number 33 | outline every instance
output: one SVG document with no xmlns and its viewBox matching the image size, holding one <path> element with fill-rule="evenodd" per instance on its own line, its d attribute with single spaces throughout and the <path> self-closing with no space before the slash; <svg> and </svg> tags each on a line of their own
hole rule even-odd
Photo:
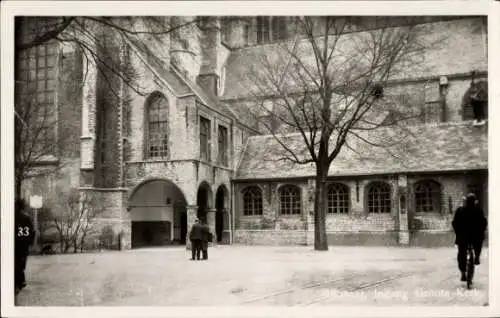
<svg viewBox="0 0 500 318">
<path fill-rule="evenodd" d="M 17 236 L 29 236 L 30 234 L 29 227 L 25 226 L 26 227 L 18 227 L 18 231 Z"/>
</svg>

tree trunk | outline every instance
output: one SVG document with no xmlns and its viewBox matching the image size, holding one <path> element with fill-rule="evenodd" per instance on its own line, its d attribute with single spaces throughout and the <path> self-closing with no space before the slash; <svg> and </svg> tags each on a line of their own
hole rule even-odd
<svg viewBox="0 0 500 318">
<path fill-rule="evenodd" d="M 317 163 L 316 183 L 315 194 L 314 213 L 315 235 L 314 246 L 315 250 L 322 251 L 328 251 L 328 245 L 326 233 L 326 212 L 325 214 L 326 206 L 326 198 L 325 193 L 326 183 L 326 179 L 328 172 L 328 164 Z"/>
</svg>

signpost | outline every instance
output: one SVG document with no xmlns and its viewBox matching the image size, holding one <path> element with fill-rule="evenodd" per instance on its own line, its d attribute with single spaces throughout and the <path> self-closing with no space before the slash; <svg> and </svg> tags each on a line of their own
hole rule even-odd
<svg viewBox="0 0 500 318">
<path fill-rule="evenodd" d="M 38 220 L 38 211 L 43 205 L 43 197 L 38 195 L 32 195 L 34 196 L 30 196 L 30 207 L 33 208 L 34 213 L 33 218 L 33 224 L 35 229 L 34 246 L 36 251 L 39 251 L 38 240 L 39 235 L 40 235 L 39 231 Z"/>
</svg>

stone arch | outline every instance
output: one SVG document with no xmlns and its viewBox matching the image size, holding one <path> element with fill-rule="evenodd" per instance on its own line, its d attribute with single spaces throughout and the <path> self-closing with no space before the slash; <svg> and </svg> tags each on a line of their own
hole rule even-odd
<svg viewBox="0 0 500 318">
<path fill-rule="evenodd" d="M 182 193 L 184 197 L 187 201 L 188 197 L 186 194 L 187 194 L 185 190 L 182 186 L 177 185 L 175 182 L 168 178 L 162 177 L 151 177 L 142 180 L 132 187 L 133 188 L 129 191 L 128 200 L 130 203 L 130 200 L 133 196 L 141 187 L 142 186 L 148 183 L 158 181 L 162 181 L 176 185 Z"/>
<path fill-rule="evenodd" d="M 260 190 L 262 194 L 264 194 L 264 190 L 262 186 L 259 184 L 252 184 L 242 187 L 241 188 L 239 192 L 241 193 L 239 194 L 243 194 L 243 193 L 246 189 L 254 187 L 259 189 Z"/>
<path fill-rule="evenodd" d="M 198 206 L 197 217 L 201 220 L 207 222 L 207 213 L 212 210 L 214 206 L 213 203 L 213 193 L 211 185 L 206 181 L 201 181 L 197 188 L 196 205 Z"/>
<path fill-rule="evenodd" d="M 147 246 L 155 246 L 177 244 L 185 244 L 185 239 L 187 231 L 187 216 L 186 212 L 187 202 L 186 196 L 180 187 L 170 180 L 159 178 L 152 178 L 139 183 L 130 193 L 127 204 L 128 217 L 130 220 L 130 231 L 132 248 Z"/>
<path fill-rule="evenodd" d="M 219 191 L 222 191 L 224 195 L 224 206 L 225 208 L 229 208 L 230 206 L 230 195 L 229 188 L 225 183 L 221 183 L 215 188 L 214 197 L 214 207 L 217 207 L 217 193 L 218 195 Z"/>
<path fill-rule="evenodd" d="M 215 192 L 215 224 L 215 230 L 216 238 L 218 243 L 229 243 L 230 238 L 229 236 L 231 219 L 229 214 L 230 212 L 230 193 L 226 185 L 222 182 L 217 188 Z"/>
</svg>

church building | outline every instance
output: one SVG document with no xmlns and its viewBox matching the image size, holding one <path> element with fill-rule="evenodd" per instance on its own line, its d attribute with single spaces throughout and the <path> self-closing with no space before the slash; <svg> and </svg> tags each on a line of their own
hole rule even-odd
<svg viewBox="0 0 500 318">
<path fill-rule="evenodd" d="M 196 218 L 205 219 L 214 235 L 213 244 L 281 245 L 312 245 L 314 236 L 314 164 L 296 165 L 273 158 L 273 150 L 279 146 L 262 124 L 269 118 L 252 110 L 251 79 L 246 73 L 259 54 L 274 54 L 278 45 L 294 41 L 293 17 L 226 17 L 160 17 L 184 26 L 164 34 L 137 34 L 133 36 L 118 36 L 99 24 L 86 21 L 85 29 L 99 41 L 84 42 L 115 60 L 95 59 L 69 41 L 53 40 L 23 51 L 16 59 L 16 97 L 23 93 L 23 86 L 36 88 L 36 99 L 50 109 L 55 126 L 46 132 L 45 140 L 60 141 L 53 152 L 38 158 L 22 184 L 21 196 L 42 195 L 47 208 L 55 209 L 61 192 L 70 189 L 95 196 L 104 209 L 92 219 L 93 235 L 87 239 L 89 246 L 96 246 L 103 229 L 111 230 L 120 249 L 185 244 L 189 229 Z M 351 34 L 381 28 L 382 19 L 395 28 L 411 23 L 429 28 L 428 41 L 439 39 L 439 44 L 424 53 L 420 70 L 389 81 L 383 88 L 386 96 L 407 96 L 405 109 L 420 114 L 405 125 L 408 135 L 405 146 L 387 151 L 365 144 L 352 145 L 357 151 L 344 147 L 332 164 L 328 173 L 326 229 L 329 245 L 400 245 L 433 246 L 454 244 L 450 220 L 467 192 L 477 193 L 479 203 L 488 216 L 488 173 L 487 124 L 474 125 L 470 95 L 480 89 L 482 106 L 487 112 L 487 18 L 437 16 L 409 19 L 405 17 L 361 17 Z M 45 20 L 38 18 L 23 18 L 16 36 L 26 37 Z M 122 23 L 138 29 L 150 27 L 145 17 L 133 17 Z M 395 134 L 394 126 L 386 125 L 370 133 L 383 139 Z M 299 148 L 303 142 L 298 132 L 289 132 L 290 148 Z M 116 62 L 124 69 L 119 77 L 111 71 Z M 127 75 L 134 81 L 129 85 Z"/>
</svg>

